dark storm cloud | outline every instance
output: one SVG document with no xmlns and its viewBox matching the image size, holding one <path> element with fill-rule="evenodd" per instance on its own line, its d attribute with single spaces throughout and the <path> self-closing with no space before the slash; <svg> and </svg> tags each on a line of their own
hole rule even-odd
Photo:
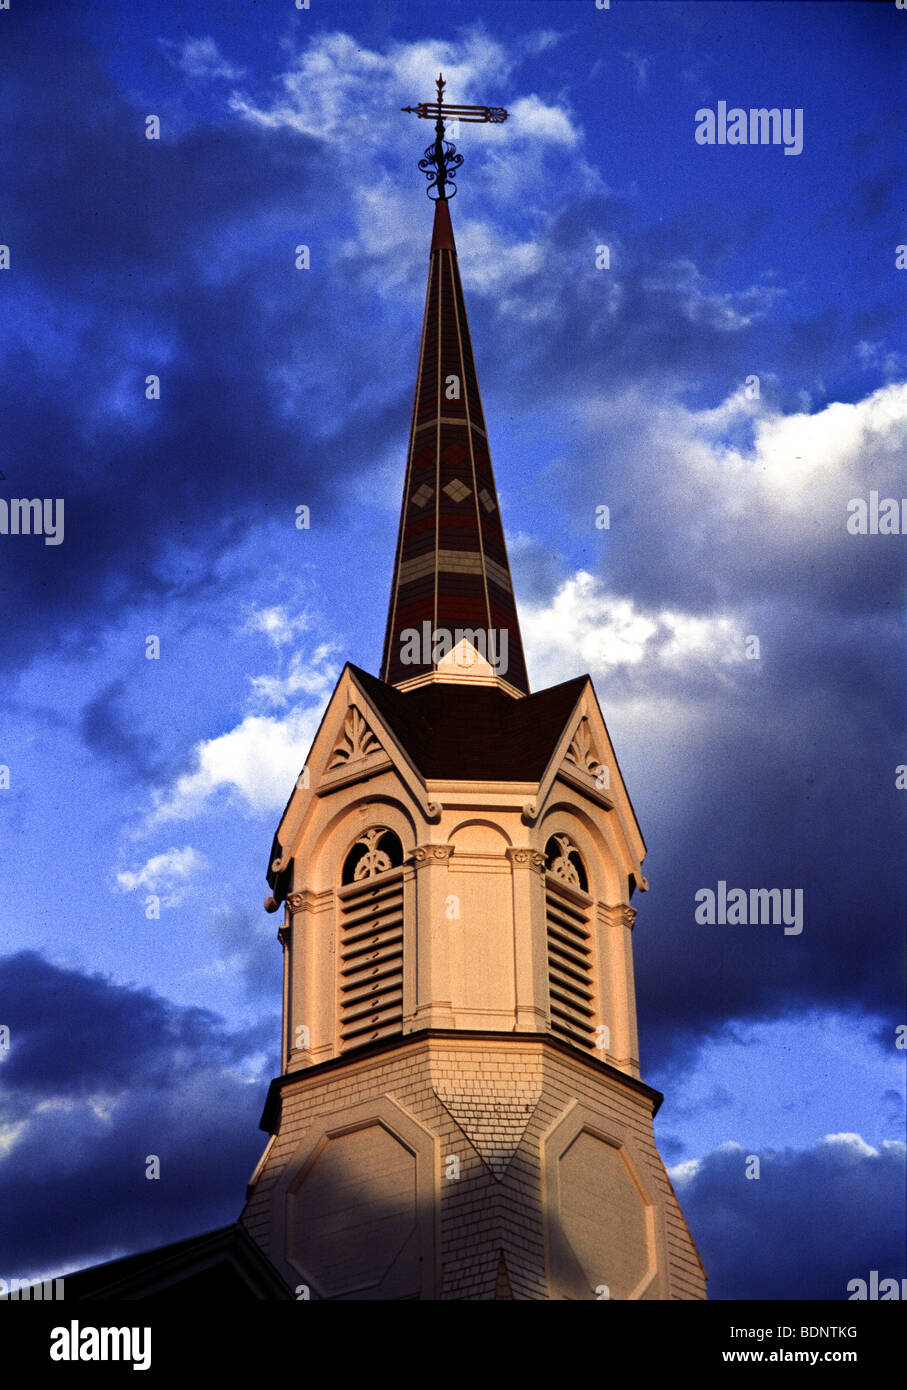
<svg viewBox="0 0 907 1390">
<path fill-rule="evenodd" d="M 902 812 L 893 778 L 897 752 L 893 728 L 889 750 L 880 745 L 878 726 L 867 735 L 837 702 L 827 701 L 831 718 L 820 737 L 802 706 L 787 716 L 787 737 L 772 738 L 773 700 L 759 703 L 767 724 L 763 734 L 717 716 L 706 753 L 694 745 L 690 764 L 682 752 L 665 772 L 666 783 L 643 824 L 653 851 L 647 863 L 653 890 L 641 901 L 634 939 L 643 1062 L 691 1064 L 704 1037 L 735 1017 L 764 1018 L 805 1014 L 815 1005 L 863 1009 L 873 1034 L 877 1015 L 887 1019 L 887 1047 L 903 1014 L 905 917 Z M 695 922 L 695 895 L 704 887 L 716 891 L 720 879 L 730 888 L 776 887 L 803 890 L 803 933 L 785 935 L 782 925 L 713 925 Z"/>
<path fill-rule="evenodd" d="M 628 385 L 642 389 L 692 381 L 711 399 L 720 398 L 758 361 L 758 338 L 780 292 L 769 279 L 729 291 L 722 282 L 731 246 L 687 222 L 640 229 L 637 210 L 624 199 L 605 197 L 576 201 L 551 221 L 542 238 L 537 270 L 523 274 L 503 297 L 508 310 L 493 329 L 476 338 L 496 342 L 501 357 L 523 361 L 520 377 L 535 382 L 534 396 L 547 398 L 584 389 L 610 396 Z M 543 331 L 527 335 L 524 320 L 540 302 L 553 308 Z M 610 247 L 610 269 L 598 270 L 595 264 L 596 246 Z M 738 319 L 753 320 L 744 332 Z"/>
<path fill-rule="evenodd" d="M 298 503 L 319 507 L 322 521 L 339 523 L 347 478 L 373 467 L 377 451 L 405 431 L 410 381 L 383 364 L 400 360 L 396 308 L 376 316 L 376 286 L 396 253 L 351 264 L 343 249 L 352 190 L 341 186 L 321 142 L 285 129 L 261 130 L 215 109 L 203 125 L 163 101 L 161 141 L 144 139 L 145 110 L 125 98 L 93 53 L 61 28 L 49 45 L 46 19 L 21 14 L 9 29 L 9 82 L 0 98 L 4 127 L 5 237 L 13 248 L 6 378 L 17 385 L 1 462 L 5 494 L 65 498 L 66 540 L 55 548 L 20 537 L 0 591 L 14 631 L 10 658 L 24 661 L 38 646 L 51 648 L 77 619 L 89 630 L 131 599 L 166 594 L 174 582 L 161 557 L 179 548 L 183 593 L 209 584 L 218 550 L 265 516 L 286 516 L 289 531 Z M 720 399 L 765 356 L 775 364 L 780 401 L 791 403 L 808 367 L 809 381 L 831 369 L 845 323 L 836 315 L 792 325 L 780 343 L 766 321 L 778 299 L 773 282 L 724 288 L 737 248 L 687 220 L 640 230 L 637 207 L 620 198 L 578 199 L 551 224 L 542 242 L 539 271 L 522 275 L 490 304 L 467 285 L 482 341 L 494 342 L 511 380 L 533 381 L 535 403 L 565 392 L 693 387 L 704 400 Z M 312 242 L 312 271 L 295 271 L 291 249 L 300 241 Z M 613 245 L 612 271 L 595 271 L 593 249 L 602 240 Z M 524 319 L 549 304 L 544 331 L 526 334 Z M 144 399 L 145 376 L 161 375 L 161 400 Z M 755 208 L 742 238 L 767 214 Z M 42 625 L 25 617 L 39 605 Z"/>
<path fill-rule="evenodd" d="M 634 936 L 643 1065 L 691 1065 L 704 1039 L 735 1017 L 773 1018 L 819 1005 L 862 1009 L 869 1029 L 881 1013 L 889 1036 L 903 1013 L 905 902 L 903 874 L 904 796 L 895 789 L 895 766 L 903 760 L 903 550 L 900 537 L 849 537 L 845 527 L 848 497 L 898 480 L 897 428 L 856 431 L 843 465 L 833 456 L 841 438 L 826 418 L 815 422 L 817 465 L 808 481 L 787 491 L 783 475 L 770 487 L 761 483 L 765 460 L 732 429 L 754 426 L 745 420 L 700 436 L 671 401 L 670 381 L 696 375 L 709 407 L 738 388 L 759 357 L 760 306 L 719 292 L 718 279 L 659 263 L 655 245 L 639 257 L 639 239 L 613 258 L 614 279 L 585 277 L 590 305 L 596 291 L 603 310 L 591 321 L 562 265 L 589 253 L 595 224 L 588 209 L 565 218 L 543 261 L 538 291 L 563 301 L 579 347 L 570 355 L 559 332 L 542 344 L 539 379 L 565 392 L 600 381 L 602 404 L 566 468 L 560 461 L 543 481 L 570 516 L 576 533 L 590 531 L 597 501 L 612 505 L 612 529 L 582 559 L 613 595 L 631 595 L 635 609 L 657 622 L 663 609 L 710 617 L 728 613 L 761 641 L 760 659 L 723 666 L 719 651 L 688 663 L 654 659 L 607 669 L 596 679 L 603 710 L 647 709 L 648 729 L 636 718 L 637 741 L 616 749 L 650 849 L 646 865 L 653 891 L 641 899 Z M 723 881 L 730 887 L 803 889 L 803 935 L 783 935 L 783 927 L 699 925 L 694 921 L 695 893 Z M 836 310 L 790 326 L 770 359 L 790 382 L 804 380 L 804 363 L 830 365 L 853 350 L 851 330 Z M 770 424 L 780 410 L 804 411 L 768 376 L 762 386 Z M 681 244 L 694 264 L 707 267 L 721 250 L 689 236 Z M 705 469 L 704 455 L 719 459 L 729 443 L 738 448 L 750 467 Z M 622 217 L 617 204 L 597 218 L 600 229 Z M 590 447 L 603 462 L 599 476 L 585 465 Z M 756 314 L 750 327 L 734 326 L 734 315 Z"/>
<path fill-rule="evenodd" d="M 261 1088 L 245 1086 L 233 1078 L 203 1072 L 181 1078 L 179 1089 L 137 1087 L 116 1105 L 109 1122 L 83 1107 L 70 1114 L 55 1110 L 32 1117 L 26 1134 L 0 1163 L 3 1185 L 0 1197 L 0 1262 L 7 1278 L 110 1258 L 119 1253 L 151 1248 L 237 1220 L 242 1207 L 245 1185 L 265 1143 L 257 1127 L 262 1101 Z M 146 1163 L 152 1154 L 160 1160 L 160 1180 L 146 1178 Z"/>
<path fill-rule="evenodd" d="M 739 1148 L 718 1150 L 707 1157 L 691 1180 L 678 1183 L 677 1194 L 709 1277 L 710 1299 L 780 1300 L 847 1300 L 847 1283 L 877 1270 L 880 1279 L 905 1277 L 904 1158 L 903 1145 L 868 1154 L 859 1142 L 824 1142 L 805 1152 L 761 1153 L 759 1178 L 746 1179 L 746 1154 Z"/>
<path fill-rule="evenodd" d="M 35 951 L 25 951 L 0 959 L 0 1014 L 10 1029 L 12 1042 L 2 1073 L 4 1087 L 28 1097 L 63 1094 L 81 1098 L 97 1090 L 141 1082 L 162 1083 L 175 1077 L 174 1067 L 212 1066 L 236 1063 L 261 1043 L 256 1036 L 228 1032 L 215 1015 L 206 1009 L 177 1007 L 149 990 L 117 985 L 97 974 L 88 975 L 54 965 Z"/>
<path fill-rule="evenodd" d="M 515 275 L 502 294 L 496 283 L 489 297 L 466 284 L 476 342 L 492 342 L 501 360 L 522 364 L 507 380 L 512 402 L 512 379 L 532 381 L 534 404 L 590 392 L 609 400 L 629 388 L 662 396 L 666 391 L 686 393 L 690 406 L 711 405 L 727 396 L 753 371 L 763 372 L 762 397 L 786 412 L 802 409 L 799 391 L 846 395 L 852 385 L 848 346 L 864 336 L 867 313 L 878 332 L 897 333 L 902 315 L 898 304 L 880 284 L 875 259 L 852 266 L 839 301 L 814 313 L 811 301 L 794 308 L 797 284 L 788 285 L 753 250 L 753 242 L 780 214 L 777 205 L 741 209 L 742 222 L 732 239 L 710 227 L 709 221 L 678 217 L 646 226 L 635 203 L 615 195 L 575 198 L 535 237 L 539 248 L 532 267 Z M 610 249 L 610 268 L 596 268 L 596 248 L 603 245 Z M 836 235 L 847 244 L 852 232 L 835 222 Z"/>
<path fill-rule="evenodd" d="M 261 914 L 253 915 L 235 907 L 215 913 L 212 928 L 218 950 L 222 952 L 232 975 L 241 979 L 249 999 L 272 1004 L 280 998 L 281 984 L 281 953 L 277 943 L 277 928 L 272 917 L 265 924 L 261 922 Z M 279 1036 L 279 1020 L 272 1030 L 272 1038 Z"/>
<path fill-rule="evenodd" d="M 0 1161 L 0 1264 L 6 1276 L 53 1268 L 115 1250 L 149 1247 L 228 1222 L 239 1214 L 246 1182 L 265 1141 L 257 1126 L 264 1094 L 261 1084 L 245 1084 L 229 1070 L 265 1044 L 261 1029 L 231 1034 L 210 1011 L 178 1006 L 154 994 L 54 966 L 32 951 L 0 961 L 0 1018 L 10 1029 L 10 1049 L 0 1067 L 0 1118 L 6 1125 L 25 1120 L 25 1129 Z M 154 1153 L 161 1159 L 161 1180 L 145 1178 L 146 1157 Z"/>
<path fill-rule="evenodd" d="M 174 582 L 162 569 L 161 556 L 179 548 L 182 591 L 209 581 L 218 549 L 266 517 L 285 515 L 289 533 L 300 502 L 315 508 L 322 524 L 337 512 L 343 473 L 370 458 L 384 431 L 399 425 L 398 411 L 355 409 L 356 362 L 365 384 L 375 376 L 375 359 L 361 361 L 358 305 L 341 321 L 329 313 L 337 292 L 327 269 L 337 247 L 323 227 L 337 189 L 317 142 L 288 132 L 263 132 L 240 122 L 187 129 L 164 112 L 162 140 L 144 139 L 144 113 L 126 101 L 90 51 L 24 14 L 9 30 L 9 80 L 0 97 L 3 124 L 4 240 L 11 246 L 12 268 L 5 278 L 7 330 L 2 367 L 10 392 L 0 462 L 4 495 L 64 498 L 65 542 L 49 548 L 33 537 L 4 538 L 0 595 L 11 625 L 10 661 L 25 661 L 38 648 L 51 650 L 77 618 L 85 637 L 128 600 L 164 594 Z M 312 242 L 312 272 L 295 270 L 294 247 Z M 145 399 L 145 378 L 160 375 L 160 401 Z M 346 365 L 340 384 L 318 387 L 335 376 L 336 352 Z M 333 331 L 328 343 L 320 327 L 331 317 Z"/>
<path fill-rule="evenodd" d="M 120 678 L 109 683 L 90 700 L 83 710 L 81 721 L 81 734 L 87 746 L 100 755 L 115 762 L 120 770 L 138 778 L 153 777 L 159 770 L 149 757 L 148 740 L 135 733 L 130 723 L 130 717 L 121 707 L 121 700 L 126 688 L 125 681 Z"/>
</svg>

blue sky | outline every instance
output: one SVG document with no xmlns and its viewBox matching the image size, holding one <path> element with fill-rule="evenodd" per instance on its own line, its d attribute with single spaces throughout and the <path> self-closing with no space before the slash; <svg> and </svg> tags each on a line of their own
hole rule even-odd
<svg viewBox="0 0 907 1390">
<path fill-rule="evenodd" d="M 644 1076 L 667 1095 L 656 1132 L 718 1297 L 837 1297 L 870 1267 L 903 1278 L 905 1053 L 894 1042 L 905 1015 L 904 790 L 904 536 L 847 534 L 848 500 L 904 493 L 907 422 L 906 275 L 895 262 L 907 234 L 903 142 L 907 15 L 891 4 L 615 3 L 602 12 L 589 0 L 388 4 L 197 3 L 28 5 L 2 13 L 2 271 L 0 496 L 65 498 L 65 541 L 0 535 L 1 757 L 10 785 L 0 792 L 0 1015 L 14 1041 L 0 1068 L 0 1215 L 2 1276 L 73 1267 L 233 1220 L 263 1141 L 256 1122 L 277 1057 L 281 954 L 261 905 L 272 833 L 343 661 L 376 671 L 383 637 L 422 311 L 431 213 L 417 165 L 431 130 L 398 108 L 428 98 L 443 67 L 451 100 L 507 105 L 506 126 L 462 128 L 463 165 L 452 213 L 533 689 L 590 671 L 650 850 L 634 939 Z M 718 884 L 803 888 L 804 930 L 696 924 L 694 894 Z M 804 149 L 696 144 L 695 112 L 716 105 L 802 109 Z M 170 1154 L 170 1182 L 144 1182 L 143 1158 Z M 804 1240 L 766 1254 L 771 1234 L 801 1222 Z M 763 1178 L 744 1179 L 744 1155 L 763 1155 Z M 294 269 L 296 244 L 310 245 L 311 270 Z M 144 399 L 149 373 L 161 377 L 160 401 Z M 148 114 L 160 117 L 160 141 L 143 138 Z M 297 505 L 311 508 L 310 530 L 294 528 Z M 147 895 L 162 899 L 160 920 L 145 918 Z"/>
</svg>

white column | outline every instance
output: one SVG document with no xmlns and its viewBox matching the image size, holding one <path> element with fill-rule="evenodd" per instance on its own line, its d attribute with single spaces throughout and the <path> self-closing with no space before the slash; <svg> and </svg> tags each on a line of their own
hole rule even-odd
<svg viewBox="0 0 907 1390">
<path fill-rule="evenodd" d="M 532 849 L 510 847 L 506 852 L 511 864 L 513 901 L 513 929 L 515 1008 L 515 1031 L 547 1033 L 548 1013 L 547 941 L 545 918 L 545 854 Z"/>
<path fill-rule="evenodd" d="M 455 1020 L 452 1005 L 449 954 L 449 924 L 444 912 L 448 883 L 448 863 L 453 850 L 452 845 L 424 844 L 415 848 L 409 857 L 415 869 L 416 932 L 416 998 L 413 1019 L 413 1029 L 428 1027 L 454 1028 Z"/>
<path fill-rule="evenodd" d="M 610 1054 L 614 1065 L 637 1078 L 640 1074 L 631 933 L 637 910 L 625 903 L 612 906 L 604 906 L 600 910 L 607 927 L 607 958 L 610 1007 L 613 1013 L 613 1025 L 606 1017 L 601 1020 L 611 1027 Z"/>
</svg>

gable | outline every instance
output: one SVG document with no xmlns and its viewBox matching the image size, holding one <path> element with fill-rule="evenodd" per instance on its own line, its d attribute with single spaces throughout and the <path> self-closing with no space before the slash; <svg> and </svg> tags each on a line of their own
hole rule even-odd
<svg viewBox="0 0 907 1390">
<path fill-rule="evenodd" d="M 646 847 L 590 678 L 585 677 L 582 695 L 564 729 L 540 784 L 538 797 L 532 809 L 532 819 L 537 821 L 552 798 L 556 782 L 561 782 L 580 792 L 586 799 L 617 818 L 633 867 L 631 871 L 631 894 L 635 886 L 644 890 L 649 886 L 640 869 Z"/>
<path fill-rule="evenodd" d="M 615 809 L 633 845 L 631 854 L 641 860 L 645 848 L 588 675 L 518 699 L 490 686 L 434 683 L 403 692 L 349 663 L 342 673 L 275 836 L 268 875 L 275 897 L 269 900 L 273 911 L 288 890 L 288 845 L 296 842 L 315 795 L 366 779 L 394 766 L 429 821 L 441 812 L 430 802 L 426 783 L 436 781 L 537 783 L 540 808 L 556 777 L 571 782 L 605 810 Z"/>
<path fill-rule="evenodd" d="M 272 846 L 267 876 L 274 895 L 265 901 L 266 910 L 274 912 L 290 890 L 293 855 L 318 804 L 332 793 L 346 787 L 355 787 L 394 768 L 413 803 L 430 822 L 440 813 L 429 802 L 427 792 L 403 744 L 355 677 L 359 672 L 347 663 L 327 705 L 311 747 L 282 816 Z"/>
</svg>

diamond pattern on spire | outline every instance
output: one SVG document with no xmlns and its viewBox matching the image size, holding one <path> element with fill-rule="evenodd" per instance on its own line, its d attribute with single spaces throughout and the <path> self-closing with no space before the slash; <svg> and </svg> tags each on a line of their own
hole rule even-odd
<svg viewBox="0 0 907 1390">
<path fill-rule="evenodd" d="M 434 494 L 434 489 L 426 484 L 422 484 L 412 495 L 411 500 L 416 506 L 420 508 L 424 507 Z"/>
<path fill-rule="evenodd" d="M 471 495 L 471 489 L 465 486 L 460 479 L 455 479 L 444 486 L 443 491 L 446 494 L 455 502 L 459 503 Z"/>
</svg>

